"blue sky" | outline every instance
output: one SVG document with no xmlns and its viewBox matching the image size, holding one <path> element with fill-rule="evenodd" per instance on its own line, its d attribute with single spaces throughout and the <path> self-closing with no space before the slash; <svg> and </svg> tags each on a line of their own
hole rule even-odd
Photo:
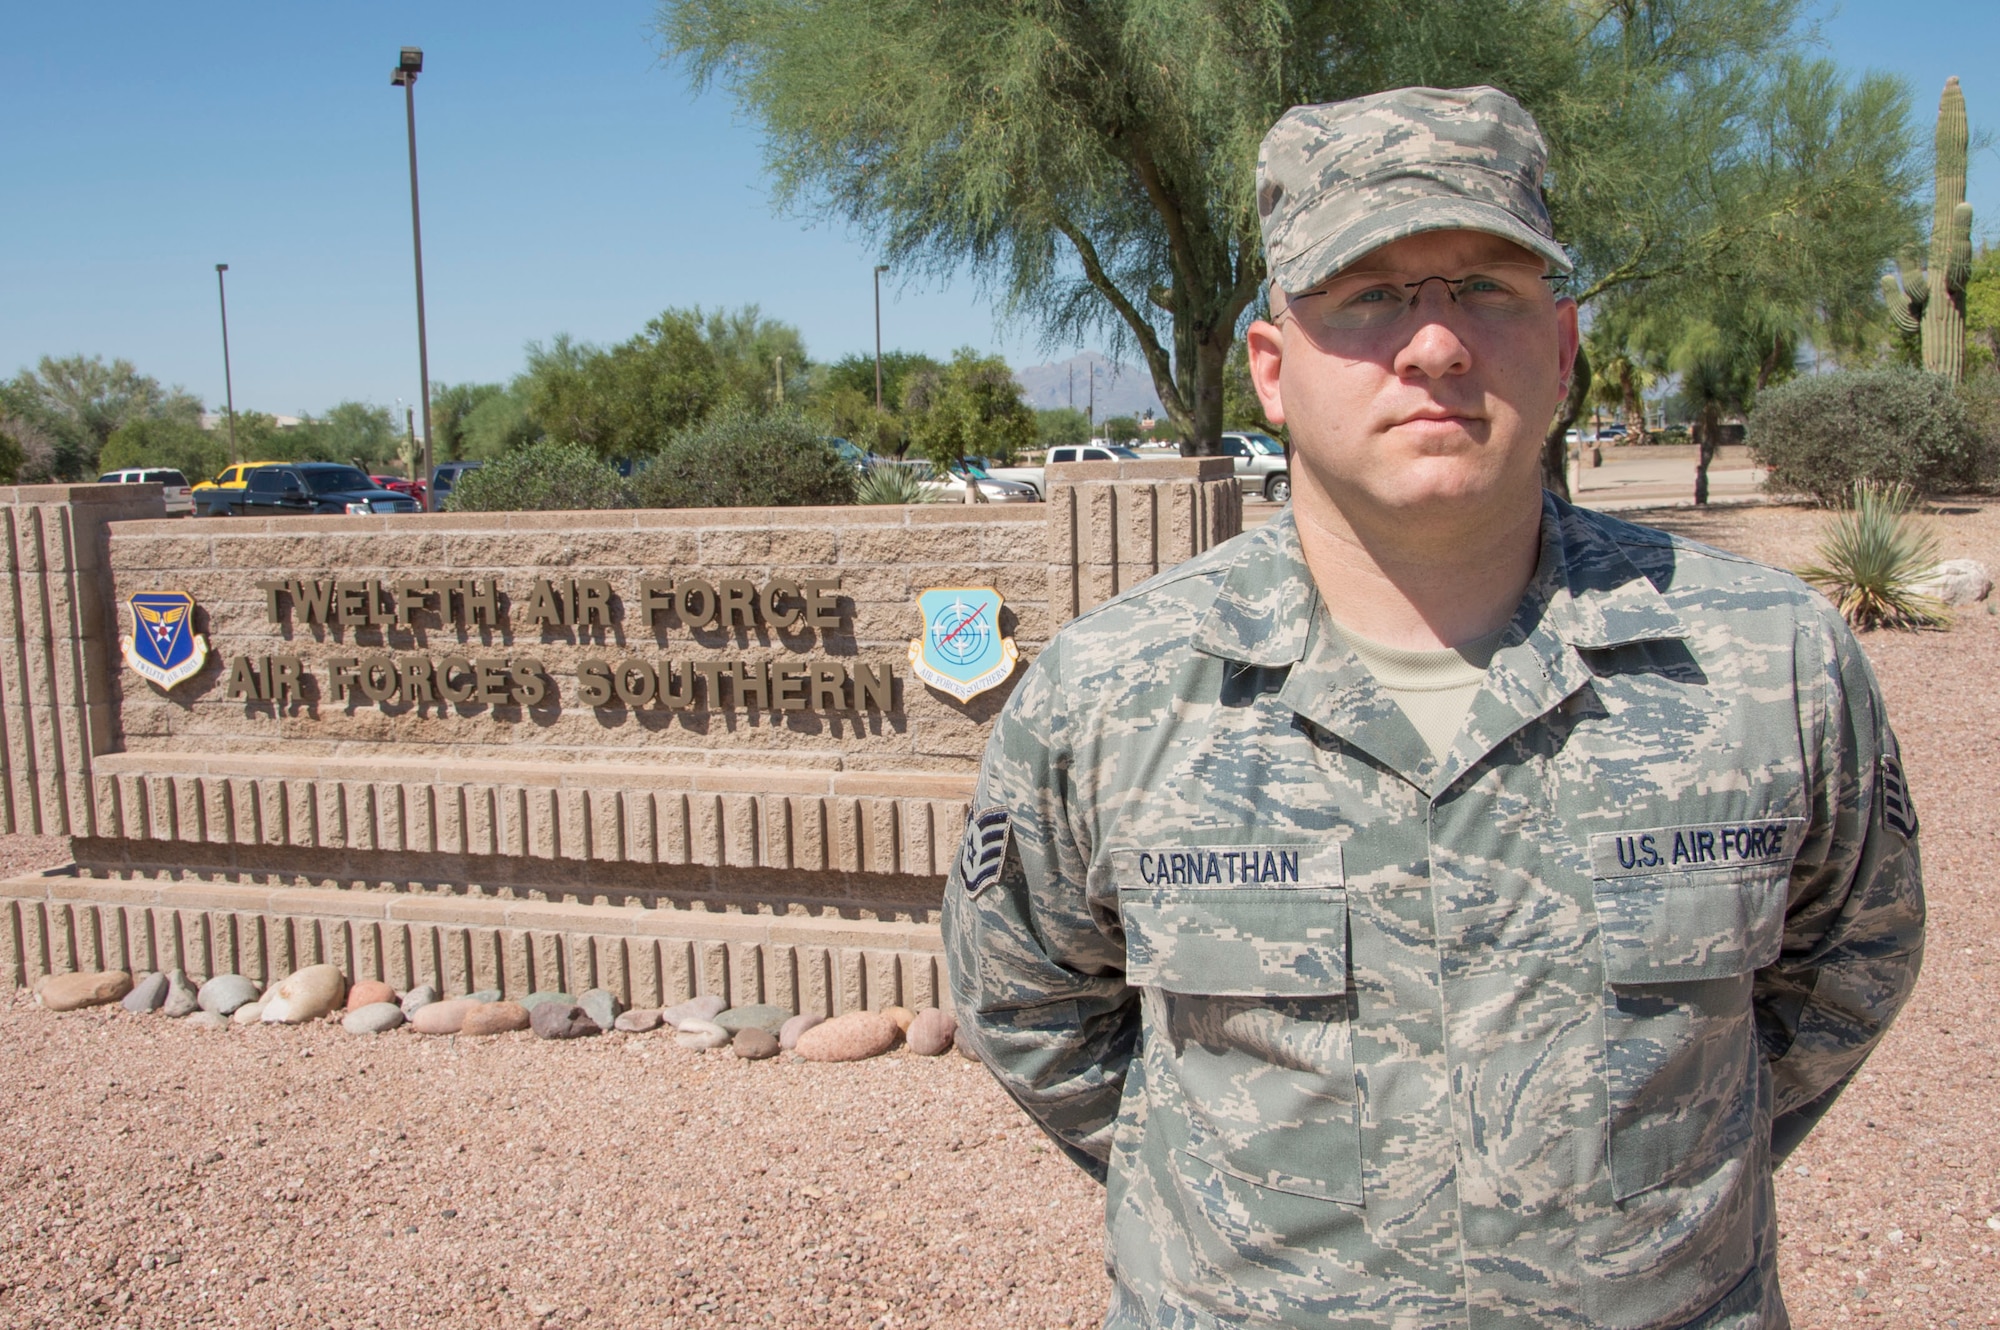
<svg viewBox="0 0 2000 1330">
<path fill-rule="evenodd" d="M 523 343 L 562 331 L 600 343 L 626 338 L 664 306 L 757 304 L 800 327 L 816 359 L 872 348 L 871 249 L 842 225 L 773 214 L 757 136 L 718 92 L 695 97 L 681 71 L 661 66 L 650 30 L 653 0 L 600 0 L 565 6 L 427 0 L 423 3 L 7 3 L 0 63 L 0 176 L 10 183 L 0 229 L 0 375 L 54 352 L 120 356 L 219 405 L 223 395 L 213 264 L 228 261 L 232 359 L 238 407 L 297 414 L 350 398 L 393 404 L 417 394 L 403 100 L 387 79 L 400 44 L 424 46 L 427 66 L 417 91 L 432 378 L 446 382 L 505 379 L 521 365 Z M 2000 128 L 1999 7 L 1990 0 L 1851 0 L 1817 10 L 1828 52 L 1844 64 L 1905 74 L 1927 126 L 1945 75 L 1962 76 L 1975 130 Z M 1041 346 L 1033 327 L 1001 327 L 972 279 L 900 283 L 892 273 L 883 290 L 884 345 L 941 354 L 969 342 L 1025 367 L 1078 349 Z M 1990 147 L 1973 162 L 1971 195 L 1985 236 L 2000 237 L 2000 153 Z"/>
</svg>

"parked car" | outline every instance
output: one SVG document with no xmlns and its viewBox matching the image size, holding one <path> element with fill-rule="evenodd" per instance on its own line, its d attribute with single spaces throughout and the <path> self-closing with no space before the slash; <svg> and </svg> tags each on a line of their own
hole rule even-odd
<svg viewBox="0 0 2000 1330">
<path fill-rule="evenodd" d="M 193 511 L 197 517 L 206 511 L 202 496 L 207 491 L 218 489 L 240 491 L 245 488 L 247 475 L 257 467 L 282 464 L 278 459 L 248 461 L 232 464 L 226 467 L 211 480 L 199 481 L 192 487 Z"/>
<path fill-rule="evenodd" d="M 877 465 L 894 460 L 862 449 L 845 438 L 831 436 L 826 440 L 842 458 L 863 475 Z"/>
<path fill-rule="evenodd" d="M 1259 493 L 1269 501 L 1282 504 L 1290 500 L 1289 462 L 1283 445 L 1273 437 L 1256 431 L 1227 431 L 1222 436 L 1223 453 L 1231 459 L 1239 484 L 1244 491 Z"/>
<path fill-rule="evenodd" d="M 409 513 L 420 511 L 414 498 L 378 487 L 356 467 L 339 463 L 303 462 L 268 465 L 250 470 L 243 491 L 215 489 L 203 497 L 212 515 L 269 515 Z"/>
<path fill-rule="evenodd" d="M 912 469 L 933 502 L 968 502 L 968 485 L 975 485 L 989 503 L 1037 502 L 1040 496 L 1031 485 L 993 477 L 978 463 L 968 461 L 961 469 L 939 474 L 929 461 L 920 459 L 883 463 Z"/>
<path fill-rule="evenodd" d="M 423 481 L 390 475 L 371 475 L 369 479 L 382 488 L 398 493 L 406 494 L 416 500 L 420 508 L 424 506 L 426 487 Z"/>
<path fill-rule="evenodd" d="M 437 464 L 433 469 L 429 490 L 432 497 L 434 510 L 441 511 L 448 507 L 448 496 L 457 483 L 468 472 L 479 468 L 484 464 L 478 461 L 456 461 Z"/>
<path fill-rule="evenodd" d="M 1050 448 L 1043 466 L 990 467 L 987 471 L 993 478 L 1027 485 L 1033 490 L 1037 499 L 1045 497 L 1045 465 L 1067 462 L 1093 461 L 1140 460 L 1141 455 L 1129 447 L 1099 443 L 1082 445 L 1064 445 Z"/>
<path fill-rule="evenodd" d="M 151 482 L 161 484 L 167 516 L 190 515 L 193 511 L 192 489 L 184 474 L 177 469 L 163 468 L 129 468 L 101 474 L 98 483 L 134 483 Z"/>
</svg>

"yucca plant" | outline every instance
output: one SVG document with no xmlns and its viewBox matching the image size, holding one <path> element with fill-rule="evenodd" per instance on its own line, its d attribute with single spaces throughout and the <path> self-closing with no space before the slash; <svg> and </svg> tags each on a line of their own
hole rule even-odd
<svg viewBox="0 0 2000 1330">
<path fill-rule="evenodd" d="M 860 478 L 855 487 L 855 503 L 860 504 L 909 504 L 930 502 L 933 496 L 922 487 L 919 477 L 912 468 L 898 465 L 876 465 Z"/>
<path fill-rule="evenodd" d="M 1817 548 L 1818 563 L 1800 570 L 1800 575 L 1826 592 L 1850 624 L 1863 629 L 1876 627 L 1913 628 L 1945 625 L 1950 618 L 1942 602 L 1915 589 L 1939 563 L 1936 534 L 1917 524 L 1910 512 L 1913 497 L 1907 486 L 1857 482 L 1852 489 L 1852 506 L 1831 519 Z"/>
</svg>

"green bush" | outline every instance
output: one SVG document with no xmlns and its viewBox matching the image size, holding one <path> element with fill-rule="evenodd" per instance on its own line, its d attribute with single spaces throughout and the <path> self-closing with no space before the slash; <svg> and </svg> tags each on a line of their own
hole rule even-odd
<svg viewBox="0 0 2000 1330">
<path fill-rule="evenodd" d="M 1890 627 L 1913 628 L 1946 624 L 1949 617 L 1942 602 L 1916 589 L 1939 563 L 1936 534 L 1914 523 L 1910 518 L 1911 492 L 1903 486 L 1859 482 L 1851 489 L 1852 509 L 1832 517 L 1816 550 L 1817 564 L 1800 570 L 1801 576 L 1823 589 L 1854 628 Z"/>
<path fill-rule="evenodd" d="M 608 509 L 631 506 L 630 495 L 616 469 L 585 448 L 571 444 L 539 442 L 507 454 L 461 476 L 446 498 L 446 507 L 452 512 Z"/>
<path fill-rule="evenodd" d="M 637 505 L 652 508 L 844 505 L 853 502 L 857 475 L 815 425 L 795 415 L 756 416 L 726 413 L 674 437 L 634 480 Z"/>
<path fill-rule="evenodd" d="M 1919 370 L 1896 367 L 1805 376 L 1764 393 L 1749 421 L 1747 441 L 1755 458 L 1770 469 L 1768 490 L 1804 494 L 1827 506 L 1843 503 L 1857 482 L 1905 486 L 1918 495 L 1958 492 L 1988 486 L 1995 474 L 1995 450 L 1977 427 L 1962 400 L 1943 378 Z"/>
<path fill-rule="evenodd" d="M 877 464 L 857 482 L 854 503 L 865 505 L 911 504 L 932 502 L 933 495 L 923 487 L 916 471 L 909 467 L 890 464 Z"/>
</svg>

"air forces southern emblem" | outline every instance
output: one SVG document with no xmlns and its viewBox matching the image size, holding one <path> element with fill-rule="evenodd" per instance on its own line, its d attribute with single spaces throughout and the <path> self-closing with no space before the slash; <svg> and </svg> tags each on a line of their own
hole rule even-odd
<svg viewBox="0 0 2000 1330">
<path fill-rule="evenodd" d="M 124 658 L 135 672 L 163 689 L 169 689 L 199 673 L 205 663 L 208 649 L 204 638 L 193 630 L 194 598 L 186 592 L 140 592 L 128 599 L 133 621 L 133 636 L 120 639 Z"/>
<path fill-rule="evenodd" d="M 923 633 L 909 642 L 908 659 L 912 671 L 920 680 L 964 702 L 1004 682 L 1012 673 L 1019 658 L 1014 639 L 1001 636 L 999 619 L 1003 598 L 992 588 L 932 588 L 919 593 L 918 606 L 923 619 Z"/>
<path fill-rule="evenodd" d="M 975 896 L 998 878 L 1004 865 L 1010 826 L 1008 810 L 1001 806 L 980 811 L 968 820 L 959 855 L 958 870 L 962 890 L 969 896 Z"/>
</svg>

